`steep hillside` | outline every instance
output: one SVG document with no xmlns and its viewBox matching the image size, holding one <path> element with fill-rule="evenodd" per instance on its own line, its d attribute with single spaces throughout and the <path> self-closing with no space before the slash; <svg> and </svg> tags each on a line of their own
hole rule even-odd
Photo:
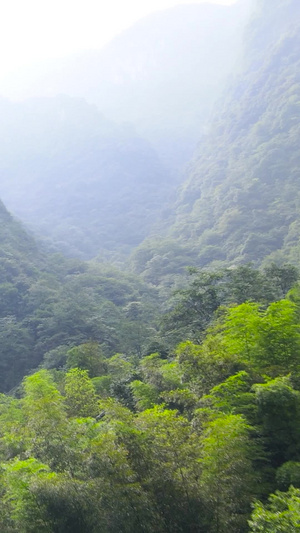
<svg viewBox="0 0 300 533">
<path fill-rule="evenodd" d="M 43 257 L 34 240 L 25 230 L 9 213 L 0 200 L 0 298 L 1 302 L 0 307 L 0 314 L 2 309 L 11 297 L 11 303 L 13 308 L 14 295 L 17 291 L 13 285 L 18 285 L 18 290 L 22 290 L 22 285 L 25 289 L 28 282 L 36 277 L 37 268 L 41 268 L 43 264 Z"/>
<path fill-rule="evenodd" d="M 240 0 L 236 5 L 226 6 L 207 4 L 180 5 L 168 10 L 156 13 L 143 19 L 116 38 L 102 50 L 88 51 L 74 57 L 43 64 L 16 74 L 15 78 L 1 82 L 1 94 L 9 97 L 52 96 L 62 93 L 77 97 L 82 97 L 94 104 L 108 117 L 117 121 L 129 121 L 135 124 L 139 133 L 149 139 L 172 168 L 190 158 L 201 133 L 204 123 L 208 117 L 213 103 L 237 59 L 243 31 L 251 0 Z"/>
<path fill-rule="evenodd" d="M 20 224 L 9 213 L 0 201 L 0 374 L 0 391 L 7 390 L 22 378 L 29 366 L 27 359 L 35 357 L 31 353 L 33 342 L 27 328 L 19 327 L 25 316 L 26 299 L 31 286 L 35 285 L 45 265 L 44 257 L 38 249 L 32 237 L 27 234 Z"/>
<path fill-rule="evenodd" d="M 24 255 L 28 261 L 34 261 L 38 256 L 37 246 L 36 245 L 33 238 L 29 236 L 19 223 L 15 220 L 13 218 L 9 213 L 2 202 L 0 200 L 0 242 L 2 255 Z"/>
<path fill-rule="evenodd" d="M 173 220 L 169 219 L 172 225 L 169 235 L 191 246 L 197 258 L 196 262 L 202 266 L 219 260 L 228 264 L 251 261 L 260 262 L 266 258 L 281 261 L 290 260 L 295 262 L 299 261 L 300 213 L 300 158 L 299 154 L 300 134 L 300 3 L 296 0 L 279 0 L 271 4 L 266 1 L 258 2 L 257 13 L 249 28 L 244 62 L 245 68 L 215 113 L 210 131 L 190 169 L 187 181 L 179 192 Z"/>
<path fill-rule="evenodd" d="M 137 245 L 147 236 L 159 210 L 174 186 L 155 152 L 148 142 L 137 136 L 131 126 L 119 127 L 103 118 L 95 106 L 89 105 L 83 100 L 61 96 L 54 98 L 32 99 L 23 103 L 13 104 L 6 100 L 0 101 L 0 156 L 0 194 L 9 209 L 38 234 L 56 242 L 56 248 L 74 256 L 90 258 L 104 251 L 117 251 L 122 255 Z"/>
</svg>

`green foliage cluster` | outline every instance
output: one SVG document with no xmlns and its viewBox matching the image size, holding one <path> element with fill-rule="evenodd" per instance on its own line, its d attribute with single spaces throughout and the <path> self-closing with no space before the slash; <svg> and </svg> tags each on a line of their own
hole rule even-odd
<svg viewBox="0 0 300 533">
<path fill-rule="evenodd" d="M 216 311 L 221 305 L 238 304 L 253 301 L 258 301 L 265 305 L 285 297 L 287 293 L 294 285 L 298 278 L 298 272 L 296 268 L 290 265 L 277 266 L 276 263 L 258 271 L 250 264 L 227 269 L 220 269 L 216 271 L 208 271 L 192 268 L 188 268 L 188 284 L 183 288 L 174 291 L 165 304 L 165 312 L 162 319 L 162 331 L 169 345 L 187 339 L 197 342 L 211 321 Z"/>
</svg>

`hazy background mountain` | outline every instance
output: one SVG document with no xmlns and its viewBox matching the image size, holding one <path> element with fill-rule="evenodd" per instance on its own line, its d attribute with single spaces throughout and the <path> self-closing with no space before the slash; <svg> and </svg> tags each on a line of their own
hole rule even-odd
<svg viewBox="0 0 300 533">
<path fill-rule="evenodd" d="M 171 168 L 175 169 L 190 158 L 203 132 L 214 101 L 220 95 L 225 82 L 238 60 L 242 45 L 242 35 L 250 10 L 251 0 L 242 0 L 231 6 L 204 4 L 180 5 L 168 10 L 155 13 L 141 20 L 117 37 L 103 49 L 85 52 L 80 55 L 46 62 L 28 69 L 20 70 L 16 75 L 1 83 L 1 95 L 21 99 L 36 96 L 55 96 L 62 93 L 72 96 L 85 98 L 88 102 L 96 104 L 104 115 L 117 122 L 124 121 L 133 123 L 141 135 L 151 141 L 159 154 Z"/>
<path fill-rule="evenodd" d="M 0 194 L 8 208 L 39 235 L 50 239 L 56 249 L 62 250 L 66 253 L 87 258 L 95 256 L 104 250 L 115 251 L 121 255 L 136 246 L 148 235 L 160 209 L 174 187 L 166 170 L 149 142 L 136 135 L 133 128 L 125 125 L 120 127 L 104 118 L 93 105 L 89 105 L 84 100 L 62 96 L 53 98 L 30 99 L 23 103 L 11 103 L 5 100 L 0 101 L 1 122 L 0 127 L 0 171 L 1 175 Z"/>
</svg>

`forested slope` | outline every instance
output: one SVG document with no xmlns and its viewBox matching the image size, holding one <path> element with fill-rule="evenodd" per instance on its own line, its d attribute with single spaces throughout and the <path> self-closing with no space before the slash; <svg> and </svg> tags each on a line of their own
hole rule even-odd
<svg viewBox="0 0 300 533">
<path fill-rule="evenodd" d="M 22 226 L 9 213 L 2 202 L 0 200 L 0 233 L 1 255 L 3 262 L 7 261 L 7 265 L 11 260 L 11 270 L 7 269 L 7 276 L 9 276 L 13 279 L 16 272 L 14 268 L 14 262 L 19 261 L 20 270 L 24 272 L 26 269 L 26 263 L 28 266 L 28 270 L 33 269 L 35 265 L 39 262 L 41 255 L 35 242 L 34 238 L 30 236 Z"/>
<path fill-rule="evenodd" d="M 196 263 L 204 265 L 219 261 L 229 264 L 251 261 L 258 263 L 265 259 L 288 260 L 297 262 L 299 258 L 299 202 L 300 164 L 298 147 L 300 140 L 300 62 L 299 58 L 300 32 L 299 3 L 295 0 L 282 0 L 274 3 L 258 2 L 256 15 L 248 29 L 243 71 L 216 110 L 211 128 L 188 172 L 188 178 L 178 194 L 174 218 L 167 218 L 166 228 L 171 223 L 171 230 L 164 230 L 171 236 L 193 249 Z"/>
</svg>

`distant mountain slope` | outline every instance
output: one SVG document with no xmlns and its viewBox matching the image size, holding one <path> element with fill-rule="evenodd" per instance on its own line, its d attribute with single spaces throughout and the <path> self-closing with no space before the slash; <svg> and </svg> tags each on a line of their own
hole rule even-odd
<svg viewBox="0 0 300 533">
<path fill-rule="evenodd" d="M 213 103 L 220 92 L 239 55 L 245 23 L 250 8 L 251 0 L 240 0 L 236 5 L 226 6 L 207 4 L 180 5 L 168 10 L 156 13 L 143 19 L 116 38 L 102 50 L 85 52 L 77 56 L 47 63 L 18 73 L 15 78 L 1 83 L 1 94 L 14 97 L 45 96 L 55 96 L 62 93 L 77 97 L 83 97 L 88 101 L 96 104 L 104 115 L 116 121 L 128 121 L 134 123 L 141 135 L 151 140 L 154 146 L 172 167 L 190 158 L 201 133 L 204 123 L 208 117 Z"/>
<path fill-rule="evenodd" d="M 271 5 L 269 1 L 263 0 L 258 3 L 257 14 L 248 30 L 248 42 L 244 61 L 245 69 L 215 113 L 215 117 L 210 131 L 189 171 L 189 177 L 180 191 L 175 209 L 175 214 L 169 234 L 192 247 L 197 256 L 197 262 L 203 265 L 218 261 L 229 263 L 250 261 L 259 262 L 266 258 L 299 262 L 300 244 L 300 98 L 300 4 L 298 0 L 278 0 Z"/>
<path fill-rule="evenodd" d="M 0 101 L 0 195 L 10 210 L 37 233 L 54 241 L 57 248 L 69 254 L 87 258 L 92 257 L 106 250 L 126 253 L 141 242 L 148 234 L 157 214 L 174 185 L 150 144 L 137 136 L 129 126 L 121 128 L 103 118 L 95 106 L 88 104 L 82 100 L 61 96 L 56 98 L 32 99 L 15 105 L 5 100 Z"/>
</svg>

